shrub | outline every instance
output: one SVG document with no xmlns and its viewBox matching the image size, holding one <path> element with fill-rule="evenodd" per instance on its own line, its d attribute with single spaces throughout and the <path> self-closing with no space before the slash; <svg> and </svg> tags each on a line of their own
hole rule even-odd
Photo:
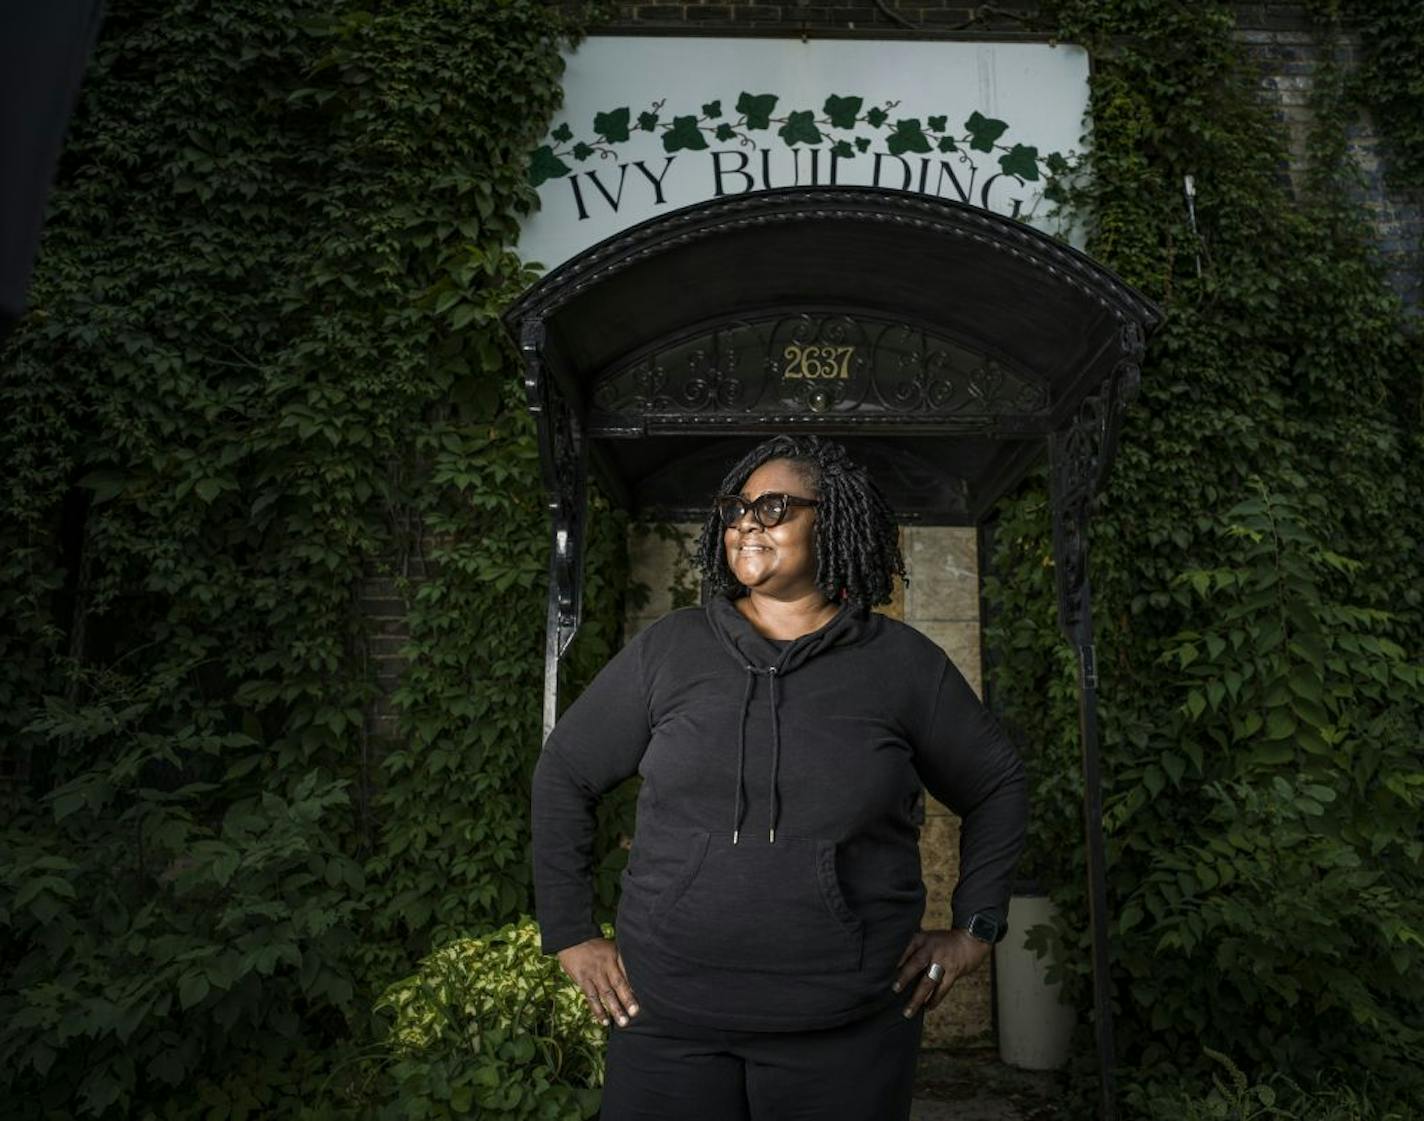
<svg viewBox="0 0 1424 1121">
<path fill-rule="evenodd" d="M 542 1121 L 582 1121 L 598 1112 L 604 1071 L 604 1030 L 590 1015 L 584 997 L 564 974 L 553 956 L 541 954 L 537 923 L 523 916 L 488 934 L 449 942 L 425 957 L 415 973 L 389 986 L 376 1003 L 377 1013 L 391 1017 L 385 1047 L 391 1062 L 392 1097 L 382 1116 L 409 1118 L 479 1117 L 491 1121 L 538 1118 Z"/>
</svg>

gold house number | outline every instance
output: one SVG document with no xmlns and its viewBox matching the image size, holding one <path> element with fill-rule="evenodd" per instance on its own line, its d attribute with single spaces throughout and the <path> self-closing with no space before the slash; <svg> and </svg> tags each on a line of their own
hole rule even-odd
<svg viewBox="0 0 1424 1121">
<path fill-rule="evenodd" d="M 785 347 L 784 354 L 787 363 L 784 378 L 848 378 L 850 362 L 857 348 L 853 346 L 792 345 Z"/>
</svg>

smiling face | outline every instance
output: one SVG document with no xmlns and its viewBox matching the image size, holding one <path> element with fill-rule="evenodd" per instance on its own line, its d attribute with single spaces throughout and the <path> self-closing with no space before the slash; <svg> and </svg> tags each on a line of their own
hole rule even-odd
<svg viewBox="0 0 1424 1121">
<path fill-rule="evenodd" d="M 761 527 L 749 507 L 737 522 L 723 530 L 723 539 L 727 563 L 735 578 L 749 589 L 782 598 L 794 598 L 814 590 L 817 571 L 815 548 L 816 507 L 791 505 L 781 523 L 770 528 Z M 813 499 L 819 497 L 794 464 L 784 458 L 765 462 L 752 473 L 738 494 L 749 503 L 768 491 Z"/>
</svg>

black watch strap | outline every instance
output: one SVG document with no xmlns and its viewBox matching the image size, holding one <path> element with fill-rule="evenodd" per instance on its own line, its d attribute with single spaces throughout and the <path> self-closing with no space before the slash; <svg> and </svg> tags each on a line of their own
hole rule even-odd
<svg viewBox="0 0 1424 1121">
<path fill-rule="evenodd" d="M 997 915 L 987 912 L 976 912 L 964 923 L 956 924 L 958 928 L 963 929 L 974 938 L 991 944 L 1001 941 L 1007 932 L 1006 924 Z"/>
</svg>

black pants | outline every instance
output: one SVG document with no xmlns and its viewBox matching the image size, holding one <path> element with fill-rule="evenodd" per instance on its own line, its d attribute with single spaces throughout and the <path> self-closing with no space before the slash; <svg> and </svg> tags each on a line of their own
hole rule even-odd
<svg viewBox="0 0 1424 1121">
<path fill-rule="evenodd" d="M 600 1121 L 908 1121 L 924 1017 L 923 1009 L 910 1018 L 902 1016 L 908 993 L 883 1011 L 841 1027 L 789 1032 L 720 1030 L 673 1022 L 654 1014 L 643 1004 L 625 1028 L 610 1023 Z"/>
</svg>

